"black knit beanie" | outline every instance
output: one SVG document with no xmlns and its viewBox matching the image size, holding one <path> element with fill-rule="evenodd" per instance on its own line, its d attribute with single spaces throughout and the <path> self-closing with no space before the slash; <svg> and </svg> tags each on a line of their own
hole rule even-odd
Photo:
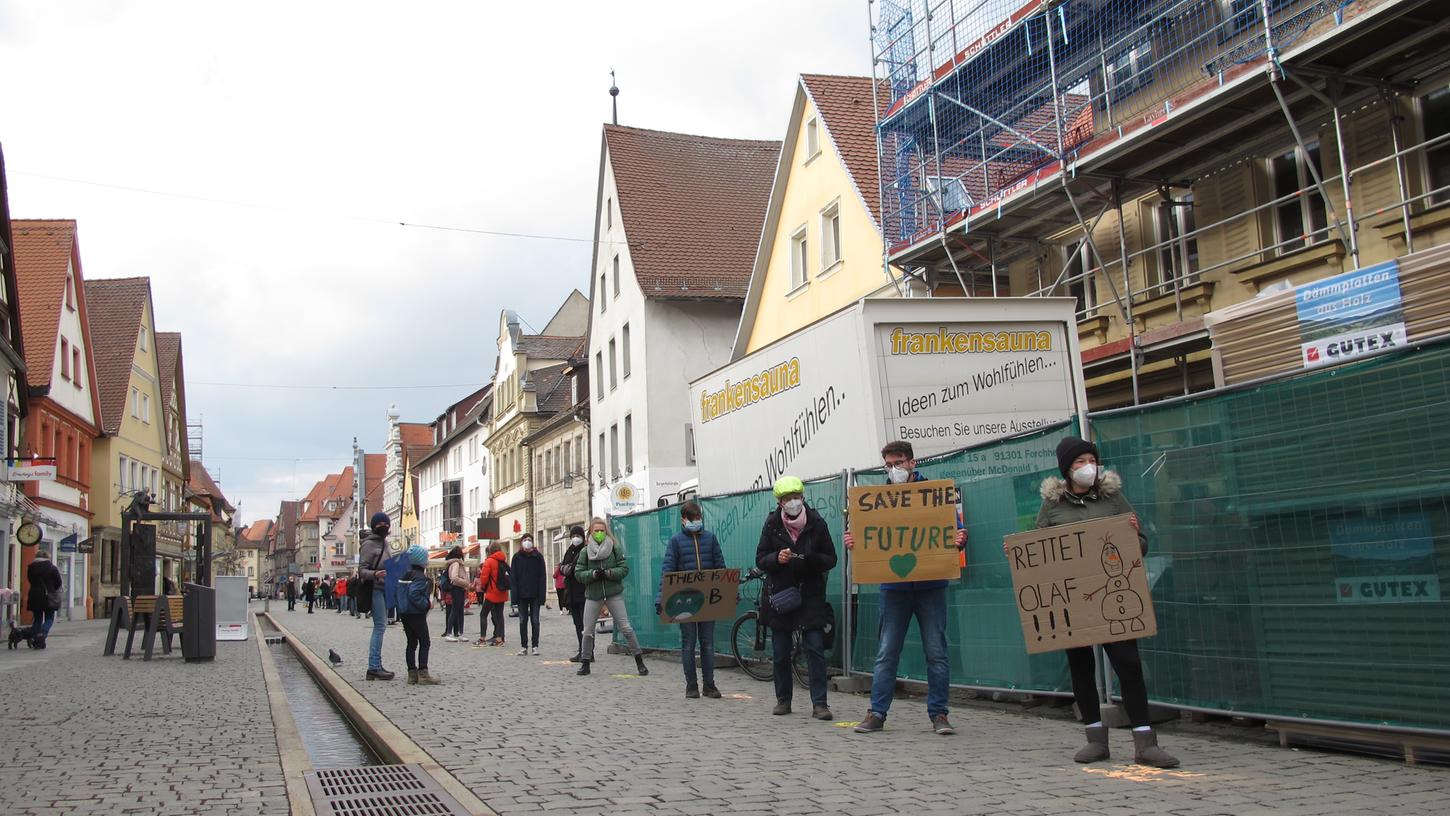
<svg viewBox="0 0 1450 816">
<path fill-rule="evenodd" d="M 1063 478 L 1068 478 L 1072 462 L 1079 456 L 1090 453 L 1096 457 L 1100 457 L 1097 447 L 1092 443 L 1077 437 L 1066 437 L 1057 445 L 1056 452 L 1060 473 Z"/>
</svg>

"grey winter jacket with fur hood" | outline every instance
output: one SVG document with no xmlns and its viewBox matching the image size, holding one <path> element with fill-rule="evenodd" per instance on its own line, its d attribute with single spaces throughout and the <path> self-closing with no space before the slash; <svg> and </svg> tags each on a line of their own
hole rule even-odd
<svg viewBox="0 0 1450 816">
<path fill-rule="evenodd" d="M 1037 528 L 1042 528 L 1135 512 L 1123 494 L 1121 477 L 1114 471 L 1105 471 L 1098 484 L 1091 492 L 1080 496 L 1072 493 L 1065 479 L 1056 476 L 1047 477 L 1041 484 L 1040 493 L 1043 500 L 1036 521 Z M 1148 540 L 1140 528 L 1138 535 L 1139 543 L 1144 556 L 1148 550 Z"/>
</svg>

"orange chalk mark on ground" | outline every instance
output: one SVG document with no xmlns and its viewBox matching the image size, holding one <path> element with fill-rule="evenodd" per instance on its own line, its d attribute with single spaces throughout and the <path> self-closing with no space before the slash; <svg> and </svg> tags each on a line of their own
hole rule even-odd
<svg viewBox="0 0 1450 816">
<path fill-rule="evenodd" d="M 1207 777 L 1206 773 L 1154 768 L 1143 766 L 1130 766 L 1119 768 L 1082 768 L 1084 772 L 1098 775 L 1113 779 L 1121 779 L 1138 782 L 1185 781 Z"/>
</svg>

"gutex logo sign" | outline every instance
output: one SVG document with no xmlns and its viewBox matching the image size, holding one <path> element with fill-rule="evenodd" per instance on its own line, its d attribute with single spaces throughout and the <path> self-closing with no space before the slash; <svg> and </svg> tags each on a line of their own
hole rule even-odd
<svg viewBox="0 0 1450 816">
<path fill-rule="evenodd" d="M 1296 305 L 1301 334 L 1301 352 L 1304 367 L 1311 368 L 1343 362 L 1386 349 L 1406 345 L 1408 340 L 1403 313 L 1396 261 L 1390 261 L 1299 287 L 1296 292 Z"/>
<path fill-rule="evenodd" d="M 1439 602 L 1441 598 L 1434 548 L 1434 532 L 1429 518 L 1423 514 L 1392 514 L 1377 518 L 1348 518 L 1329 522 L 1329 536 L 1336 569 L 1335 594 L 1337 603 L 1375 604 Z"/>
</svg>

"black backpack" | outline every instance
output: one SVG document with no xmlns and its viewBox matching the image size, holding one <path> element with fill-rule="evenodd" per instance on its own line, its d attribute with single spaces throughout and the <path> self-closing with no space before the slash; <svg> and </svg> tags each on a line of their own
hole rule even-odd
<svg viewBox="0 0 1450 816">
<path fill-rule="evenodd" d="M 496 573 L 494 581 L 494 585 L 496 589 L 507 592 L 511 590 L 510 569 L 506 560 L 498 560 Z"/>
</svg>

